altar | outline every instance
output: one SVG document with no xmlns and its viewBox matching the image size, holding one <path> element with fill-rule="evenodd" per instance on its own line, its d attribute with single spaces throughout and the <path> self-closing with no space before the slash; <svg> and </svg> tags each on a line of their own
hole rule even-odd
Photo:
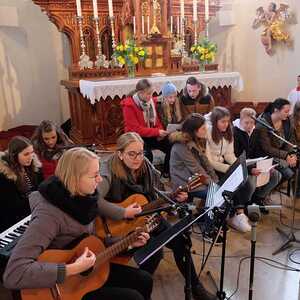
<svg viewBox="0 0 300 300">
<path fill-rule="evenodd" d="M 186 81 L 190 76 L 194 76 L 211 89 L 220 87 L 222 88 L 227 87 L 231 87 L 239 91 L 243 91 L 243 80 L 238 72 L 228 72 L 224 73 L 220 72 L 210 73 L 200 73 L 197 72 L 191 73 L 170 76 L 162 75 L 129 79 L 126 78 L 117 80 L 80 80 L 79 83 L 80 92 L 85 98 L 93 104 L 97 101 L 104 100 L 109 96 L 113 98 L 117 96 L 121 98 L 127 95 L 134 90 L 137 82 L 143 78 L 147 78 L 152 84 L 155 93 L 160 94 L 162 86 L 168 81 L 172 82 L 176 86 L 178 91 L 181 92 L 185 86 Z M 224 99 L 226 103 L 219 103 L 219 105 L 227 104 L 231 97 L 228 99 Z"/>
<path fill-rule="evenodd" d="M 69 77 L 60 83 L 68 90 L 68 97 L 72 126 L 70 134 L 75 143 L 94 143 L 109 144 L 114 143 L 123 130 L 123 119 L 120 105 L 120 101 L 134 88 L 137 81 L 142 78 L 149 78 L 157 95 L 165 81 L 171 81 L 176 85 L 178 90 L 182 90 L 188 77 L 194 76 L 207 85 L 217 105 L 231 107 L 231 88 L 242 90 L 243 84 L 240 74 L 236 72 L 228 73 L 218 73 L 218 64 L 214 62 L 217 46 L 208 40 L 208 28 L 210 20 L 214 17 L 221 6 L 219 0 L 178 0 L 174 1 L 164 0 L 33 0 L 45 13 L 61 32 L 65 33 L 69 41 L 71 56 L 71 63 L 69 67 Z M 201 71 L 215 71 L 212 73 L 198 73 Z"/>
<path fill-rule="evenodd" d="M 214 73 L 194 73 L 165 76 L 155 76 L 134 78 L 132 79 L 124 78 L 100 80 L 96 79 L 92 80 L 74 80 L 62 81 L 62 84 L 69 90 L 69 103 L 72 123 L 71 138 L 77 143 L 91 143 L 112 144 L 123 131 L 123 117 L 120 102 L 130 91 L 134 90 L 137 81 L 143 78 L 147 78 L 151 81 L 155 94 L 159 94 L 162 86 L 165 82 L 170 81 L 175 84 L 180 94 L 188 77 L 195 76 L 202 82 L 208 86 L 210 92 L 214 98 L 216 105 L 228 107 L 232 106 L 231 97 L 231 92 L 232 88 L 238 91 L 243 90 L 243 81 L 239 72 L 229 72 L 225 73 L 219 72 Z"/>
</svg>

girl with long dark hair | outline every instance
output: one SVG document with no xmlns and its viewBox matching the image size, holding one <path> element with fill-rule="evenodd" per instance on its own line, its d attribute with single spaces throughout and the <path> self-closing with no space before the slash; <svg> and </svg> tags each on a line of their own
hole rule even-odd
<svg viewBox="0 0 300 300">
<path fill-rule="evenodd" d="M 230 112 L 224 107 L 217 106 L 212 111 L 210 115 L 210 124 L 208 128 L 206 151 L 207 156 L 211 164 L 214 168 L 219 178 L 223 177 L 230 167 L 237 159 L 234 152 L 234 146 L 233 135 Z M 248 218 L 244 212 L 246 205 L 250 203 L 251 198 L 255 190 L 255 184 L 248 178 L 243 187 L 241 187 L 234 197 L 234 201 L 235 211 L 230 219 L 228 220 L 228 224 L 237 230 L 243 232 L 251 231 L 251 227 L 248 221 Z"/>
<path fill-rule="evenodd" d="M 39 184 L 42 180 L 41 168 L 41 164 L 34 152 L 32 144 L 29 139 L 21 136 L 16 136 L 9 142 L 7 151 L 0 154 L 0 192 L 2 200 L 1 202 L 0 219 L 0 232 L 1 232 L 10 227 L 30 214 L 30 209 L 28 200 L 28 196 L 32 191 L 36 190 Z"/>
<path fill-rule="evenodd" d="M 272 134 L 266 127 L 259 123 L 257 123 L 250 140 L 250 157 L 254 158 L 268 156 L 273 157 L 279 164 L 277 170 L 281 173 L 284 180 L 290 179 L 294 173 L 292 169 L 297 166 L 297 157 L 293 151 L 294 150 L 291 146 L 274 136 Z M 259 118 L 268 125 L 274 129 L 276 133 L 288 141 L 294 143 L 295 139 L 295 133 L 289 116 L 290 110 L 290 104 L 288 100 L 281 98 L 279 98 L 269 104 Z"/>
<path fill-rule="evenodd" d="M 32 137 L 32 141 L 35 151 L 39 157 L 42 164 L 42 169 L 43 175 L 45 179 L 54 174 L 55 170 L 58 160 L 64 151 L 63 147 L 72 144 L 71 140 L 65 134 L 60 127 L 59 127 L 53 122 L 48 120 L 44 120 L 36 129 Z"/>
</svg>

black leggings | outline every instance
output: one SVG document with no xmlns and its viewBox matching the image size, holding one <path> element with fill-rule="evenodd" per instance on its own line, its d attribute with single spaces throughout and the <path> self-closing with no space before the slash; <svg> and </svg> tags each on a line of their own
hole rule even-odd
<svg viewBox="0 0 300 300">
<path fill-rule="evenodd" d="M 166 247 L 172 250 L 175 261 L 178 268 L 182 275 L 185 277 L 185 244 L 186 242 L 184 236 L 181 234 L 176 237 L 168 243 L 167 242 Z M 164 251 L 160 250 L 146 261 L 146 262 L 141 265 L 140 268 L 152 274 L 154 273 L 163 257 L 163 252 Z M 159 235 L 163 231 L 168 229 L 171 225 L 163 218 L 162 221 L 157 231 L 153 234 L 151 234 L 151 239 L 155 239 L 155 236 Z M 191 267 L 191 283 L 192 287 L 196 287 L 199 283 L 199 280 L 195 268 L 193 261 L 192 260 Z"/>
<path fill-rule="evenodd" d="M 171 148 L 172 146 L 169 141 L 167 137 L 161 140 L 157 140 L 157 138 L 147 138 L 143 137 L 144 143 L 145 154 L 148 159 L 152 162 L 153 162 L 153 157 L 152 150 L 158 149 L 166 154 L 164 162 L 164 169 L 163 169 L 165 173 L 169 174 L 169 164 Z"/>
<path fill-rule="evenodd" d="M 113 300 L 117 299 L 128 300 L 149 300 L 151 296 L 153 283 L 151 275 L 145 271 L 135 268 L 128 266 L 121 265 L 115 264 L 110 264 L 110 273 L 107 281 L 101 288 L 87 294 L 81 300 Z"/>
</svg>

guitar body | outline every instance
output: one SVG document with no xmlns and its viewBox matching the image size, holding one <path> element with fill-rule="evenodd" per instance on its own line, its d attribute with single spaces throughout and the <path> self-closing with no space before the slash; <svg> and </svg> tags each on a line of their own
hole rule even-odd
<svg viewBox="0 0 300 300">
<path fill-rule="evenodd" d="M 132 220 L 119 220 L 119 221 L 108 219 L 106 221 L 107 225 L 112 236 L 124 236 L 135 230 L 138 227 L 143 227 L 146 222 L 146 217 L 139 217 Z M 116 204 L 124 208 L 125 208 L 134 203 L 136 203 L 143 207 L 145 205 L 149 203 L 146 197 L 140 194 L 133 194 L 121 203 Z M 96 218 L 96 235 L 103 239 L 107 236 L 107 235 L 104 229 L 104 226 L 101 218 Z"/>
<path fill-rule="evenodd" d="M 124 236 L 135 230 L 138 227 L 143 227 L 146 222 L 146 217 L 140 217 L 132 220 L 121 220 L 117 221 L 109 219 L 106 219 L 106 223 L 112 236 Z M 121 203 L 116 204 L 124 208 L 134 203 L 136 203 L 143 207 L 149 203 L 146 197 L 140 194 L 133 194 Z M 101 218 L 97 217 L 95 222 L 96 226 L 96 235 L 103 239 L 107 236 L 107 235 L 104 229 L 104 225 Z M 110 261 L 113 263 L 127 265 L 132 257 L 125 255 L 120 255 L 115 257 Z"/>
<path fill-rule="evenodd" d="M 103 264 L 99 265 L 92 271 L 85 276 L 80 274 L 71 276 L 66 278 L 64 283 L 52 288 L 30 289 L 23 289 L 21 292 L 21 296 L 22 300 L 52 300 L 56 299 L 63 300 L 80 300 L 86 294 L 101 287 L 107 280 L 109 273 L 109 262 L 104 262 Z M 38 259 L 39 262 L 66 263 L 66 264 L 74 262 L 84 251 L 84 248 L 87 247 L 97 255 L 105 250 L 105 248 L 101 240 L 94 236 L 90 236 L 82 240 L 73 250 L 47 250 L 40 255 Z"/>
</svg>

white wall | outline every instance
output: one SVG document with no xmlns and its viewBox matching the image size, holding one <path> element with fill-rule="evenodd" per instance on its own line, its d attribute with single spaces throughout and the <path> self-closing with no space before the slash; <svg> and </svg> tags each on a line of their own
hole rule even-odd
<svg viewBox="0 0 300 300">
<path fill-rule="evenodd" d="M 66 39 L 48 19 L 46 15 L 42 13 L 39 7 L 35 5 L 29 0 L 0 0 L 0 12 L 9 14 L 12 10 L 7 8 L 8 6 L 16 7 L 18 16 L 18 26 L 6 26 L 2 23 L 0 26 L 0 130 L 5 130 L 12 127 L 27 124 L 39 124 L 42 119 L 50 119 L 55 121 L 60 124 L 69 117 L 67 98 L 67 93 L 60 85 L 60 80 L 67 78 L 67 67 L 68 59 L 64 59 L 64 55 L 68 57 L 68 50 Z"/>
<path fill-rule="evenodd" d="M 67 94 L 66 90 L 60 86 L 60 80 L 68 78 L 67 69 L 70 59 L 67 39 L 57 29 L 31 0 L 0 0 L 0 9 L 6 6 L 12 6 L 17 8 L 19 26 L 4 26 L 0 21 L 0 130 L 6 129 L 25 124 L 37 124 L 44 119 L 50 119 L 62 124 L 69 116 Z M 255 30 L 251 27 L 255 14 L 256 8 L 263 5 L 266 9 L 271 0 L 223 0 L 227 9 L 231 7 L 236 26 L 219 26 L 219 18 L 213 18 L 210 27 L 210 38 L 216 41 L 219 47 L 218 60 L 221 71 L 239 71 L 242 75 L 245 85 L 244 91 L 233 95 L 234 99 L 242 101 L 252 100 L 263 101 L 268 101 L 280 96 L 286 97 L 290 89 L 294 87 L 296 82 L 296 77 L 300 72 L 300 24 L 289 25 L 289 29 L 295 41 L 293 50 L 289 50 L 285 47 L 277 47 L 275 56 L 269 57 L 260 42 L 260 36 L 262 28 Z M 300 11 L 300 0 L 284 0 L 290 6 L 294 12 Z"/>
<path fill-rule="evenodd" d="M 288 49 L 285 45 L 276 47 L 276 53 L 271 57 L 267 55 L 260 41 L 260 36 L 264 27 L 254 30 L 252 27 L 252 23 L 255 17 L 256 8 L 262 6 L 266 9 L 271 1 L 267 0 L 234 0 L 232 4 L 236 25 L 219 27 L 218 19 L 213 19 L 210 29 L 210 38 L 217 41 L 219 48 L 218 61 L 222 70 L 227 71 L 233 70 L 241 72 L 245 85 L 244 91 L 238 94 L 235 92 L 234 97 L 239 100 L 245 100 L 270 101 L 278 97 L 286 97 L 290 89 L 296 86 L 296 76 L 300 73 L 300 24 L 295 24 L 289 25 L 288 28 L 294 40 L 294 49 Z M 287 3 L 296 14 L 300 11 L 300 0 L 286 0 L 284 1 L 274 1 L 277 3 Z"/>
</svg>

